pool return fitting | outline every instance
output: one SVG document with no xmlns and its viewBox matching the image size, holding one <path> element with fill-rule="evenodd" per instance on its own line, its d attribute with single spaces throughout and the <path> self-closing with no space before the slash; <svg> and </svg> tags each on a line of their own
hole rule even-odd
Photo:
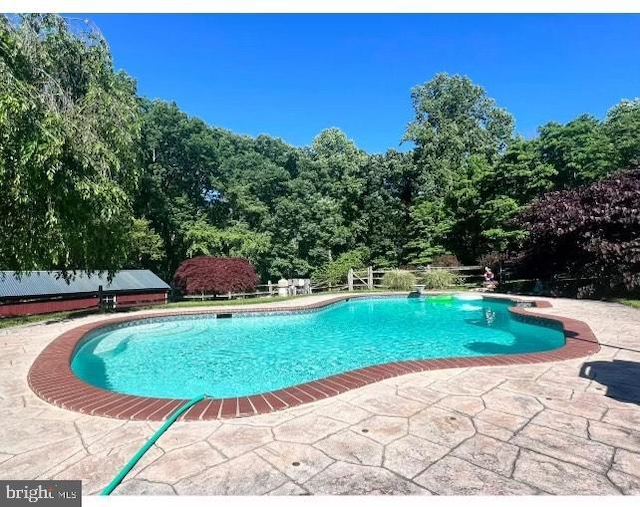
<svg viewBox="0 0 640 507">
<path fill-rule="evenodd" d="M 136 453 L 107 486 L 100 493 L 101 496 L 108 496 L 122 481 L 131 470 L 150 448 L 183 413 L 193 406 L 206 398 L 212 398 L 212 396 L 206 395 L 200 395 L 190 400 L 185 404 L 178 408 L 156 432 L 152 436 Z"/>
</svg>

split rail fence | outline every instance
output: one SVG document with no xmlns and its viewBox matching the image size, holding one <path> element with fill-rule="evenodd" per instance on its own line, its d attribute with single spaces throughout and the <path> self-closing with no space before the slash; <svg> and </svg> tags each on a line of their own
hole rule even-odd
<svg viewBox="0 0 640 507">
<path fill-rule="evenodd" d="M 376 270 L 371 266 L 363 270 L 349 270 L 346 283 L 331 283 L 325 280 L 313 280 L 310 287 L 311 293 L 352 291 L 384 289 L 382 282 L 385 273 L 393 270 Z M 459 275 L 463 280 L 462 287 L 476 287 L 481 283 L 483 270 L 482 266 L 459 266 L 457 267 L 433 267 L 417 270 L 407 270 L 415 275 L 419 285 L 421 277 L 430 271 L 441 270 L 451 271 Z M 214 295 L 207 294 L 183 296 L 183 300 L 211 300 L 247 298 L 278 295 L 278 284 L 270 283 L 257 286 L 255 292 L 233 293 Z"/>
<path fill-rule="evenodd" d="M 371 266 L 364 270 L 356 270 L 350 269 L 347 276 L 347 284 L 345 287 L 347 291 L 364 290 L 372 290 L 385 288 L 382 284 L 382 280 L 386 272 L 394 270 L 374 270 Z M 416 276 L 417 282 L 419 285 L 421 277 L 430 271 L 444 270 L 456 273 L 463 281 L 461 287 L 477 287 L 482 281 L 483 268 L 480 266 L 458 266 L 456 267 L 430 267 L 418 270 L 406 270 Z"/>
<path fill-rule="evenodd" d="M 226 294 L 220 294 L 216 295 L 210 294 L 206 294 L 186 295 L 182 296 L 182 300 L 193 300 L 197 301 L 214 300 L 226 299 L 243 298 L 278 295 L 278 289 L 277 284 L 270 283 L 256 286 L 256 291 L 252 292 L 234 293 L 230 292 Z"/>
</svg>

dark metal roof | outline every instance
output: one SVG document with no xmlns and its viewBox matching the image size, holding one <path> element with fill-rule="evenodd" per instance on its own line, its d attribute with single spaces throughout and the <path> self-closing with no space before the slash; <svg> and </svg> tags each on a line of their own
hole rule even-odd
<svg viewBox="0 0 640 507">
<path fill-rule="evenodd" d="M 15 271 L 0 271 L 0 298 L 71 294 L 97 292 L 100 285 L 104 286 L 102 290 L 111 292 L 149 290 L 170 290 L 170 286 L 149 270 L 124 270 L 116 272 L 111 282 L 108 282 L 106 273 L 101 275 L 95 274 L 89 275 L 84 271 L 77 271 L 75 276 L 68 284 L 57 272 L 35 271 L 28 274 L 23 274 L 19 279 L 15 277 Z"/>
</svg>

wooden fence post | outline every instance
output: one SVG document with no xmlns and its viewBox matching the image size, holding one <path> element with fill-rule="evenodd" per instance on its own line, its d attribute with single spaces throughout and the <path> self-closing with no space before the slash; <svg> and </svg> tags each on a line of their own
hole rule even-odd
<svg viewBox="0 0 640 507">
<path fill-rule="evenodd" d="M 103 286 L 101 285 L 99 285 L 98 290 L 98 304 L 100 312 L 102 312 L 104 311 L 103 292 Z"/>
<path fill-rule="evenodd" d="M 353 284 L 354 272 L 353 268 L 350 268 L 348 272 L 348 291 L 353 291 Z"/>
<path fill-rule="evenodd" d="M 372 266 L 369 266 L 367 270 L 368 282 L 368 286 L 369 290 L 373 290 L 374 289 L 373 270 Z"/>
</svg>

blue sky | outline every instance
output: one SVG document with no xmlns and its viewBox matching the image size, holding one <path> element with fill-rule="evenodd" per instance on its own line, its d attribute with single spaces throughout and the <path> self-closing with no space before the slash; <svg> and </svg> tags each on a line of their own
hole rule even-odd
<svg viewBox="0 0 640 507">
<path fill-rule="evenodd" d="M 621 99 L 640 97 L 640 15 L 365 15 L 234 15 L 88 14 L 108 39 L 117 68 L 125 70 L 137 80 L 140 95 L 174 101 L 185 111 L 213 125 L 254 136 L 264 132 L 298 146 L 308 145 L 322 129 L 334 126 L 343 130 L 359 147 L 370 152 L 381 152 L 398 147 L 405 128 L 412 117 L 410 90 L 415 85 L 426 82 L 439 72 L 467 75 L 516 118 L 516 131 L 528 138 L 535 135 L 538 127 L 548 121 L 566 122 L 585 112 L 601 117 Z"/>
</svg>

